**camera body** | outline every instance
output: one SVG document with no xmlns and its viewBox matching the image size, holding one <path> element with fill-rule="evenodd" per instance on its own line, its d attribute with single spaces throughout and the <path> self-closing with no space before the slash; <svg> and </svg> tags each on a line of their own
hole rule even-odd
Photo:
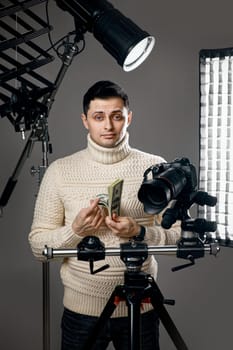
<svg viewBox="0 0 233 350">
<path fill-rule="evenodd" d="M 179 199 L 186 195 L 195 191 L 197 186 L 197 177 L 195 168 L 187 158 L 179 158 L 170 163 L 162 163 L 152 166 L 145 171 L 143 182 L 138 192 L 138 200 L 143 203 L 145 212 L 149 214 L 156 214 L 162 211 L 172 199 Z M 147 178 L 151 172 L 152 178 Z"/>
</svg>

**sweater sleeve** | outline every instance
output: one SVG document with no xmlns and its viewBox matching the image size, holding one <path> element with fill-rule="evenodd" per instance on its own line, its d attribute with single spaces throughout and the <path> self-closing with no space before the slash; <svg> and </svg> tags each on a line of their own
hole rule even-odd
<svg viewBox="0 0 233 350">
<path fill-rule="evenodd" d="M 59 192 L 59 173 L 57 167 L 57 163 L 56 161 L 49 166 L 49 167 L 46 171 L 42 181 L 40 187 L 35 206 L 33 221 L 30 234 L 29 232 L 29 242 L 33 253 L 36 258 L 43 260 L 43 252 L 45 245 L 57 249 L 66 247 L 67 248 L 75 247 L 82 238 L 74 234 L 71 227 L 71 223 L 64 224 L 65 220 L 64 213 L 64 207 Z"/>
</svg>

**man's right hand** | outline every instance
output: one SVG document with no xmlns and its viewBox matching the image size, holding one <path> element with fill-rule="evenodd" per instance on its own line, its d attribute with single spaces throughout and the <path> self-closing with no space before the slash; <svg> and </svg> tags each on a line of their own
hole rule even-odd
<svg viewBox="0 0 233 350">
<path fill-rule="evenodd" d="M 97 198 L 90 201 L 90 206 L 86 208 L 82 208 L 75 218 L 72 224 L 72 228 L 74 233 L 78 235 L 83 237 L 94 234 L 96 231 L 104 221 L 105 217 L 103 210 L 98 206 L 99 198 Z"/>
</svg>

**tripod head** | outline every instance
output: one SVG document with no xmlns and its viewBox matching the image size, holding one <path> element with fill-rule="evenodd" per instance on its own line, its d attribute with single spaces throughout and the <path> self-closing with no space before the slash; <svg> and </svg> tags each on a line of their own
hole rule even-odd
<svg viewBox="0 0 233 350">
<path fill-rule="evenodd" d="M 94 271 L 94 261 L 97 261 L 105 259 L 105 255 L 120 255 L 121 260 L 125 263 L 128 272 L 139 272 L 143 263 L 148 257 L 148 252 L 147 245 L 144 243 L 135 241 L 131 241 L 126 243 L 120 244 L 120 249 L 111 248 L 107 250 L 104 245 L 97 236 L 86 236 L 77 246 L 77 256 L 78 260 L 88 261 L 90 265 L 90 273 L 95 274 L 108 268 L 110 268 L 108 264 L 104 265 L 100 268 Z M 53 253 L 51 249 L 47 248 L 47 256 L 52 257 Z"/>
<path fill-rule="evenodd" d="M 181 220 L 181 237 L 177 244 L 178 248 L 177 257 L 190 260 L 190 263 L 173 268 L 172 272 L 195 264 L 195 259 L 200 258 L 204 256 L 204 250 L 201 248 L 206 244 L 213 242 L 210 232 L 215 232 L 217 228 L 217 225 L 215 221 L 208 221 L 203 218 L 192 219 L 188 211 L 193 204 L 215 206 L 216 204 L 216 197 L 210 196 L 207 192 L 197 191 L 192 191 L 194 192 L 182 194 L 173 204 L 173 206 L 164 211 L 161 226 L 168 230 L 176 220 Z"/>
<path fill-rule="evenodd" d="M 144 262 L 148 257 L 148 251 L 147 246 L 145 243 L 139 242 L 132 240 L 132 241 L 120 245 L 121 249 L 121 255 L 120 253 L 121 260 L 125 263 L 127 270 L 128 273 L 132 272 L 132 273 L 136 272 L 140 272 L 141 270 L 142 265 Z"/>
</svg>

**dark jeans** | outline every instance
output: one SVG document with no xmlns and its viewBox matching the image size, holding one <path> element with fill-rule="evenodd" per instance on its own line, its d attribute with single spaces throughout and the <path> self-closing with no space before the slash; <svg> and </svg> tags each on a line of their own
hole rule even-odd
<svg viewBox="0 0 233 350">
<path fill-rule="evenodd" d="M 62 350 L 82 350 L 85 343 L 90 334 L 91 330 L 99 318 L 75 313 L 67 309 L 64 309 L 61 328 L 62 328 Z M 112 318 L 108 319 L 106 324 L 101 329 L 101 333 L 98 337 L 94 346 L 89 350 L 102 350 L 107 349 L 109 343 L 112 341 L 116 350 L 129 350 L 128 343 L 129 339 L 128 328 L 128 317 L 123 317 L 121 318 Z M 156 312 L 153 310 L 144 314 L 140 317 L 141 321 L 141 338 L 142 342 L 141 347 L 142 350 L 159 350 L 159 320 Z"/>
</svg>

